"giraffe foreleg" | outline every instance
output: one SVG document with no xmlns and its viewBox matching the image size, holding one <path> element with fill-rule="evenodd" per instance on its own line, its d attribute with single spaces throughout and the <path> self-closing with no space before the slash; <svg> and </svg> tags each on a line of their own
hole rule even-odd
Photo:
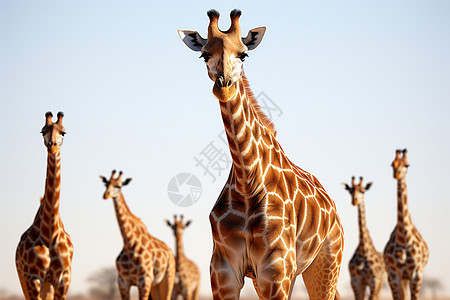
<svg viewBox="0 0 450 300">
<path fill-rule="evenodd" d="M 57 299 L 65 300 L 69 287 L 71 280 L 71 271 L 70 269 L 66 269 L 58 276 L 56 276 L 60 279 L 56 281 L 51 284 L 53 287 L 54 293 L 54 298 Z M 49 289 L 45 288 L 44 290 L 47 294 L 48 292 L 51 294 L 52 290 L 50 286 L 47 288 Z M 43 300 L 48 299 L 47 297 L 43 295 Z M 44 285 L 44 287 L 47 283 L 47 281 Z M 53 297 L 50 297 L 50 299 L 53 299 Z"/>
<path fill-rule="evenodd" d="M 413 277 L 411 278 L 410 282 L 411 300 L 415 300 L 419 299 L 419 297 L 422 281 L 423 277 L 422 274 L 422 270 L 419 270 L 415 272 Z"/>
<path fill-rule="evenodd" d="M 324 242 L 319 252 L 311 264 L 303 273 L 303 279 L 311 300 L 324 299 L 332 300 L 338 297 L 336 288 L 341 266 L 343 243 L 342 236 L 339 230 L 336 235 L 337 236 L 332 242 L 328 237 Z"/>
<path fill-rule="evenodd" d="M 244 283 L 243 274 L 236 271 L 235 270 L 225 255 L 214 249 L 210 265 L 210 274 L 211 286 L 213 295 L 213 299 L 217 300 L 220 299 L 239 299 L 240 292 L 242 288 Z"/>
<path fill-rule="evenodd" d="M 118 280 L 118 282 L 119 292 L 122 300 L 129 300 L 130 298 L 129 292 L 131 287 L 129 283 L 123 277 L 119 275 Z"/>
<path fill-rule="evenodd" d="M 406 296 L 406 292 L 407 280 L 402 280 L 398 274 L 391 270 L 388 273 L 388 282 L 391 289 L 392 295 L 394 300 L 404 300 Z"/>
<path fill-rule="evenodd" d="M 365 285 L 362 283 L 361 278 L 354 276 L 352 276 L 351 281 L 351 285 L 355 296 L 355 300 L 364 300 Z"/>
<path fill-rule="evenodd" d="M 139 295 L 139 299 L 142 300 L 148 300 L 150 296 L 152 287 L 152 284 L 153 278 L 145 278 L 147 279 L 142 279 L 138 288 Z"/>
<path fill-rule="evenodd" d="M 377 276 L 376 275 L 372 278 L 370 284 L 369 283 L 370 291 L 369 300 L 379 300 L 380 298 L 380 294 L 383 283 L 383 278 L 382 274 Z"/>
<path fill-rule="evenodd" d="M 258 288 L 257 288 L 260 298 L 265 299 L 288 299 L 292 290 L 292 283 L 294 282 L 296 273 L 296 253 L 294 249 L 287 250 L 280 247 L 280 245 L 276 245 L 272 251 L 269 250 L 270 255 L 263 260 L 263 265 L 258 265 L 256 271 L 256 279 Z"/>
<path fill-rule="evenodd" d="M 21 287 L 23 288 L 24 295 L 26 300 L 42 300 L 40 293 L 41 287 L 40 289 L 41 284 L 41 280 L 35 276 L 31 275 L 29 276 L 24 276 L 25 282 L 25 286 Z"/>
</svg>

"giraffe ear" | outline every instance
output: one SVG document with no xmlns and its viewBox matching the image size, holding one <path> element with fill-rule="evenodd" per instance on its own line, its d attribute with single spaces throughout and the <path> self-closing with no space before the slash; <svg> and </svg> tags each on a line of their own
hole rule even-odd
<svg viewBox="0 0 450 300">
<path fill-rule="evenodd" d="M 252 50 L 256 48 L 260 43 L 261 42 L 263 37 L 266 30 L 266 27 L 260 27 L 249 30 L 248 34 L 245 38 L 241 38 L 243 43 L 247 46 L 248 50 Z"/>
<path fill-rule="evenodd" d="M 350 186 L 349 188 L 348 184 L 344 183 L 341 183 L 341 184 L 344 188 L 345 190 L 350 191 Z"/>
<path fill-rule="evenodd" d="M 188 220 L 185 225 L 185 228 L 189 226 L 190 225 L 192 221 L 190 220 Z"/>
<path fill-rule="evenodd" d="M 203 46 L 206 44 L 207 40 L 201 37 L 199 33 L 197 31 L 185 30 L 178 30 L 178 33 L 183 42 L 192 50 L 198 52 L 200 52 Z"/>
<path fill-rule="evenodd" d="M 166 224 L 170 227 L 172 227 L 172 225 L 169 220 L 165 219 Z"/>
<path fill-rule="evenodd" d="M 371 182 L 370 182 L 366 184 L 365 189 L 366 191 L 369 190 L 373 183 Z"/>
<path fill-rule="evenodd" d="M 122 186 L 125 186 L 129 184 L 132 179 L 133 178 L 127 178 L 122 184 Z"/>
<path fill-rule="evenodd" d="M 103 176 L 99 176 L 102 181 L 102 182 L 106 184 L 107 183 L 107 179 Z"/>
</svg>

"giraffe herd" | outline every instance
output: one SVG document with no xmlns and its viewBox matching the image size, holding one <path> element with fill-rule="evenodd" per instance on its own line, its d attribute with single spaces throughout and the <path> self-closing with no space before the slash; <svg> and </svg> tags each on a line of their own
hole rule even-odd
<svg viewBox="0 0 450 300">
<path fill-rule="evenodd" d="M 231 25 L 227 31 L 219 30 L 218 23 L 220 13 L 210 9 L 207 38 L 203 38 L 197 31 L 178 30 L 183 42 L 191 49 L 200 53 L 206 64 L 209 78 L 214 82 L 212 91 L 218 101 L 232 159 L 230 174 L 209 216 L 213 241 L 213 249 L 210 264 L 210 279 L 213 299 L 239 299 L 245 276 L 251 278 L 259 299 L 290 299 L 297 276 L 301 274 L 310 299 L 340 299 L 337 287 L 344 247 L 344 231 L 334 202 L 316 177 L 293 163 L 284 152 L 277 140 L 274 125 L 260 109 L 243 71 L 243 63 L 249 52 L 261 43 L 266 27 L 260 27 L 250 30 L 246 37 L 241 37 L 240 10 L 233 10 L 230 15 Z M 137 286 L 140 300 L 155 299 L 199 299 L 200 271 L 196 264 L 185 256 L 182 234 L 192 221 L 185 222 L 183 216 L 174 216 L 173 221 L 165 220 L 175 236 L 175 253 L 163 242 L 150 234 L 143 222 L 129 210 L 121 189 L 130 183 L 132 178 L 122 179 L 123 173 L 113 170 L 109 178 L 99 176 L 106 187 L 103 198 L 112 199 L 124 246 L 116 260 L 120 295 L 122 299 L 130 299 L 130 286 Z M 375 249 L 366 224 L 364 196 L 373 183 L 363 184 L 363 177 L 357 185 L 353 176 L 350 185 L 344 184 L 345 189 L 350 193 L 353 205 L 358 207 L 359 244 L 349 264 L 351 283 L 356 300 L 364 300 L 366 286 L 370 291 L 369 299 L 379 300 L 381 287 L 387 277 L 394 300 L 405 299 L 409 282 L 412 300 L 418 299 L 423 273 L 429 254 L 426 243 L 412 222 L 407 206 L 406 179 L 408 164 L 405 150 L 397 150 L 393 163 L 394 177 L 398 183 L 398 215 L 397 224 L 382 254 Z M 25 299 L 65 299 L 70 284 L 73 247 L 59 215 L 61 181 L 60 162 L 60 150 L 65 132 L 62 112 L 58 113 L 56 122 L 52 121 L 53 114 L 47 112 L 42 133 L 48 154 L 45 192 L 32 225 L 21 237 L 16 253 L 16 266 Z"/>
</svg>

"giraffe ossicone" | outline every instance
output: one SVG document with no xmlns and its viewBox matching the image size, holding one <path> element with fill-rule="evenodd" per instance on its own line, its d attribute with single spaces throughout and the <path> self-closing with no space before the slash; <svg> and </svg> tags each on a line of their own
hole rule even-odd
<svg viewBox="0 0 450 300">
<path fill-rule="evenodd" d="M 364 193 L 372 187 L 372 182 L 363 185 L 363 177 L 359 177 L 359 183 L 355 184 L 355 178 L 353 175 L 350 185 L 343 183 L 344 188 L 350 193 L 352 200 L 352 205 L 357 206 L 358 210 L 359 243 L 349 263 L 349 268 L 351 279 L 351 284 L 356 300 L 364 300 L 366 287 L 368 287 L 370 292 L 369 296 L 369 300 L 378 300 L 380 297 L 380 292 L 386 277 L 386 274 L 383 254 L 377 251 L 370 236 L 366 223 L 366 218 L 364 198 Z"/>
<path fill-rule="evenodd" d="M 45 124 L 41 131 L 47 151 L 47 169 L 44 195 L 41 199 L 39 207 L 31 227 L 22 235 L 16 250 L 16 267 L 25 299 L 65 299 L 71 280 L 71 266 L 73 254 L 73 247 L 70 237 L 65 230 L 59 212 L 61 183 L 60 152 L 65 133 L 65 129 L 62 123 L 64 114 L 60 111 L 57 115 L 57 122 L 52 121 L 53 114 L 48 111 L 45 115 Z"/>
<path fill-rule="evenodd" d="M 199 51 L 207 66 L 208 75 L 214 83 L 213 93 L 218 99 L 232 159 L 232 165 L 228 179 L 210 214 L 210 220 L 214 244 L 210 267 L 211 285 L 214 299 L 238 299 L 244 283 L 244 276 L 252 278 L 255 289 L 261 299 L 290 299 L 296 276 L 302 274 L 310 299 L 338 299 L 336 288 L 342 259 L 343 243 L 343 229 L 334 203 L 318 180 L 314 176 L 298 167 L 290 161 L 277 141 L 273 124 L 260 109 L 243 72 L 243 62 L 248 56 L 247 52 L 256 48 L 260 44 L 266 27 L 253 28 L 246 37 L 241 38 L 239 21 L 240 11 L 234 10 L 230 13 L 231 25 L 227 31 L 221 31 L 218 27 L 219 12 L 212 10 L 207 13 L 210 20 L 207 39 L 202 38 L 196 31 L 182 30 L 178 32 L 185 44 L 194 51 Z"/>
<path fill-rule="evenodd" d="M 124 245 L 122 250 L 116 260 L 116 267 L 118 271 L 118 282 L 119 290 L 122 300 L 126 299 L 130 299 L 130 290 L 131 286 L 137 286 L 140 300 L 157 299 L 167 300 L 171 299 L 173 287 L 175 279 L 175 258 L 170 248 L 163 242 L 149 234 L 144 223 L 131 212 L 126 203 L 121 190 L 123 186 L 128 185 L 133 179 L 129 178 L 122 180 L 122 170 L 116 178 L 116 171 L 113 170 L 109 179 L 103 176 L 99 176 L 106 187 L 103 197 L 106 201 L 106 199 L 112 198 L 117 219 L 123 240 Z"/>
</svg>

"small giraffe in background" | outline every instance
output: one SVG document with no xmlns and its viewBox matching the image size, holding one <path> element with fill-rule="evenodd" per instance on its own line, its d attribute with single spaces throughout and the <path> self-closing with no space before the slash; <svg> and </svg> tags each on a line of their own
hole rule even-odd
<svg viewBox="0 0 450 300">
<path fill-rule="evenodd" d="M 138 287 L 140 300 L 148 300 L 150 296 L 154 300 L 160 299 L 165 300 L 171 299 L 172 292 L 175 278 L 175 258 L 170 248 L 163 242 L 149 234 L 145 225 L 135 216 L 130 211 L 120 189 L 130 183 L 131 177 L 122 182 L 122 172 L 120 172 L 118 177 L 114 179 L 115 170 L 113 170 L 109 180 L 102 176 L 100 177 L 107 188 L 103 196 L 104 199 L 112 198 L 118 222 L 123 239 L 124 246 L 116 260 L 116 265 L 118 272 L 118 282 L 121 298 L 126 300 L 130 299 L 130 289 L 133 285 Z"/>
<path fill-rule="evenodd" d="M 360 183 L 355 185 L 355 177 L 352 177 L 350 185 L 343 183 L 344 187 L 351 195 L 353 205 L 358 207 L 359 240 L 359 244 L 349 263 L 349 267 L 351 278 L 351 283 L 355 296 L 355 300 L 364 300 L 366 287 L 368 286 L 370 291 L 369 300 L 378 300 L 380 297 L 380 292 L 383 284 L 386 278 L 386 274 L 383 254 L 377 251 L 370 236 L 366 223 L 365 207 L 364 200 L 364 193 L 372 186 L 372 181 L 363 186 L 363 177 L 360 177 Z"/>
<path fill-rule="evenodd" d="M 179 219 L 174 214 L 174 220 L 172 224 L 169 220 L 166 220 L 167 225 L 172 229 L 175 237 L 176 255 L 175 253 L 176 265 L 176 278 L 172 298 L 172 300 L 177 299 L 178 295 L 182 295 L 184 300 L 197 300 L 200 286 L 200 270 L 196 264 L 185 256 L 183 242 L 183 236 L 185 228 L 191 224 L 191 221 L 184 222 L 184 217 L 182 214 Z"/>
<path fill-rule="evenodd" d="M 261 110 L 251 90 L 243 71 L 243 62 L 248 56 L 247 52 L 256 48 L 263 38 L 265 27 L 251 29 L 246 37 L 242 37 L 239 22 L 240 10 L 233 10 L 230 15 L 232 26 L 225 32 L 218 28 L 219 12 L 210 9 L 208 16 L 210 20 L 207 39 L 202 38 L 197 31 L 178 30 L 182 41 L 192 50 L 200 52 L 206 64 L 209 78 L 214 82 L 213 93 L 218 100 L 232 159 L 232 165 L 228 179 L 210 214 L 210 220 L 214 244 L 210 267 L 211 285 L 214 299 L 239 299 L 245 276 L 251 278 L 259 299 L 290 299 L 297 275 L 301 274 L 311 300 L 339 298 L 336 289 L 342 260 L 343 242 L 343 230 L 335 204 L 316 177 L 300 168 L 290 161 L 277 140 L 273 124 Z"/>
<path fill-rule="evenodd" d="M 407 196 L 406 175 L 409 165 L 407 158 L 407 149 L 402 150 L 397 150 L 395 158 L 392 164 L 394 177 L 397 181 L 397 205 L 398 209 L 397 224 L 391 235 L 389 240 L 384 249 L 384 256 L 386 267 L 388 274 L 388 280 L 394 300 L 402 300 L 407 298 L 407 285 L 409 281 L 411 295 L 411 300 L 415 300 L 419 298 L 419 294 L 423 277 L 423 271 L 428 261 L 429 255 L 428 247 L 421 235 L 414 225 L 409 212 L 407 202 Z"/>
<path fill-rule="evenodd" d="M 65 231 L 59 213 L 61 182 L 60 157 L 60 150 L 65 132 L 62 122 L 64 116 L 62 112 L 57 113 L 57 123 L 52 122 L 52 113 L 48 111 L 45 115 L 46 120 L 41 132 L 44 139 L 44 144 L 47 149 L 47 171 L 44 198 L 43 197 L 33 223 L 29 229 L 22 235 L 16 251 L 16 267 L 24 295 L 27 300 L 34 299 L 65 299 L 71 280 L 71 265 L 73 254 L 73 247 L 70 237 Z"/>
</svg>

